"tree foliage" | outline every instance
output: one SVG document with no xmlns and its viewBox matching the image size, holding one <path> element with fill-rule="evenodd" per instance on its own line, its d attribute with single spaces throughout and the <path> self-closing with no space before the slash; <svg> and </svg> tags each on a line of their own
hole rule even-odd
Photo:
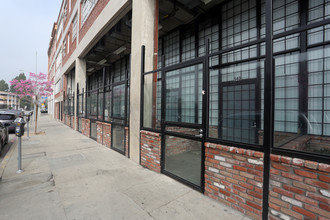
<svg viewBox="0 0 330 220">
<path fill-rule="evenodd" d="M 26 77 L 24 73 L 21 73 L 13 79 L 12 78 L 12 82 L 14 80 L 22 81 L 20 80 L 26 80 Z M 16 93 L 16 91 L 14 87 L 15 86 L 10 83 L 11 84 L 10 88 L 10 92 L 12 93 Z"/>
<path fill-rule="evenodd" d="M 0 91 L 6 91 L 6 93 L 9 89 L 9 87 L 5 80 L 0 80 Z"/>
<path fill-rule="evenodd" d="M 16 94 L 21 97 L 26 97 L 26 96 L 30 97 L 34 99 L 35 109 L 35 133 L 37 133 L 37 121 L 38 105 L 41 97 L 44 96 L 50 96 L 53 90 L 52 89 L 53 82 L 51 81 L 47 81 L 47 77 L 46 74 L 41 73 L 37 74 L 33 73 L 30 72 L 29 79 L 20 79 L 22 80 L 15 79 L 11 81 L 10 82 L 14 89 Z"/>
<path fill-rule="evenodd" d="M 53 82 L 45 80 L 47 79 L 47 78 L 46 74 L 41 73 L 37 74 L 33 73 L 30 72 L 30 74 L 29 79 L 25 80 L 23 79 L 19 80 L 15 79 L 11 81 L 10 82 L 14 89 L 16 94 L 21 97 L 25 96 L 29 96 L 34 98 L 36 102 L 37 104 L 41 96 L 47 96 L 51 95 L 52 91 L 52 86 Z"/>
</svg>

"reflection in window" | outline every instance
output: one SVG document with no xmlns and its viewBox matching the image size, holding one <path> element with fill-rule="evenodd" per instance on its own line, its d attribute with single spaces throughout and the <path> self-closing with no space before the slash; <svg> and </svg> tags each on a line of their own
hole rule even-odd
<svg viewBox="0 0 330 220">
<path fill-rule="evenodd" d="M 125 153 L 125 127 L 123 126 L 113 124 L 112 127 L 112 144 L 112 148 L 117 150 L 121 152 L 121 153 Z"/>
<path fill-rule="evenodd" d="M 166 120 L 175 122 L 196 123 L 201 123 L 202 117 L 202 81 L 203 83 L 202 76 L 203 71 L 201 63 L 198 65 L 192 66 L 172 71 L 166 73 Z"/>
<path fill-rule="evenodd" d="M 96 139 L 97 139 L 97 125 L 95 121 L 92 121 L 90 124 L 90 134 L 91 138 Z"/>
<path fill-rule="evenodd" d="M 308 22 L 310 23 L 320 21 L 325 19 L 330 18 L 330 1 L 328 0 L 309 0 L 309 5 L 308 18 Z"/>
<path fill-rule="evenodd" d="M 214 69 L 210 71 L 209 121 L 209 137 L 238 142 L 253 144 L 263 144 L 262 129 L 263 118 L 262 116 L 263 100 L 262 96 L 263 88 L 263 81 L 261 80 L 263 76 L 263 63 L 259 61 L 249 61 L 230 65 L 223 63 L 223 67 Z M 223 54 L 223 58 L 228 58 L 229 53 Z M 251 51 L 255 51 L 255 47 L 251 47 Z"/>
<path fill-rule="evenodd" d="M 104 115 L 104 120 L 106 121 L 110 121 L 111 111 L 111 93 L 109 86 L 107 89 L 106 87 L 105 97 L 104 106 L 105 104 Z"/>
<path fill-rule="evenodd" d="M 325 47 L 320 47 L 312 49 L 308 51 L 308 73 L 309 77 L 308 94 L 308 133 L 318 135 L 330 135 L 330 45 Z"/>
<path fill-rule="evenodd" d="M 288 0 L 282 0 L 280 1 L 278 0 L 273 2 L 273 30 L 274 34 L 276 34 L 293 29 L 298 27 L 300 21 L 299 20 L 299 14 L 298 12 L 299 8 L 298 1 Z"/>
<path fill-rule="evenodd" d="M 177 31 L 165 36 L 164 39 L 164 46 L 165 64 L 166 66 L 169 65 L 175 64 L 180 62 L 180 48 L 179 31 Z"/>
<path fill-rule="evenodd" d="M 103 106 L 104 102 L 103 97 L 103 93 L 101 90 L 98 94 L 98 118 L 99 120 L 103 120 Z"/>
<path fill-rule="evenodd" d="M 299 70 L 299 53 L 294 53 L 292 54 L 286 54 L 275 57 L 275 116 L 274 123 L 275 137 L 275 145 L 277 146 L 281 144 L 293 136 L 295 135 L 291 133 L 297 133 L 298 127 L 298 120 L 299 98 L 298 76 Z"/>
<path fill-rule="evenodd" d="M 97 91 L 93 91 L 95 92 L 91 92 L 90 99 L 90 116 L 91 116 L 90 118 L 96 119 L 97 115 Z"/>
<path fill-rule="evenodd" d="M 257 18 L 256 1 L 234 0 L 236 1 L 231 1 L 226 4 L 222 5 L 222 45 L 223 49 L 239 45 L 250 42 L 257 39 Z"/>
<path fill-rule="evenodd" d="M 211 24 L 213 23 L 209 20 L 208 19 L 205 23 L 201 23 L 199 26 L 199 35 L 198 33 L 199 39 L 199 45 L 198 52 L 199 56 L 201 56 L 205 55 L 205 43 L 206 39 L 209 39 L 210 46 L 210 50 L 211 52 L 215 52 L 218 51 L 219 47 L 219 25 L 217 24 Z"/>
<path fill-rule="evenodd" d="M 118 86 L 114 87 L 113 88 L 113 117 L 125 117 L 125 84 L 121 85 Z"/>
<path fill-rule="evenodd" d="M 152 73 L 154 74 L 149 74 L 144 76 L 144 92 L 143 90 L 144 98 L 144 102 L 143 123 L 143 127 L 153 128 L 155 129 L 160 128 L 160 122 L 161 116 L 160 111 L 161 98 L 160 93 L 161 95 L 161 77 L 160 79 L 161 74 L 159 73 Z"/>
<path fill-rule="evenodd" d="M 299 41 L 300 39 L 299 34 L 294 34 L 292 35 L 291 35 L 274 40 L 273 47 L 274 53 L 283 51 L 287 50 L 296 49 L 300 47 L 300 43 Z"/>
<path fill-rule="evenodd" d="M 129 66 L 128 64 L 129 56 L 126 56 L 113 63 L 113 65 L 109 67 L 104 67 L 103 69 L 99 70 L 88 76 L 87 89 L 87 117 L 93 119 L 97 119 L 101 121 L 105 121 L 110 122 L 112 117 L 125 117 L 125 107 L 126 103 L 125 98 L 128 92 L 128 88 L 126 89 L 126 83 L 128 80 L 128 74 Z M 117 92 L 116 97 L 112 97 L 112 91 L 115 86 Z M 112 106 L 113 98 L 116 102 L 116 106 Z"/>
<path fill-rule="evenodd" d="M 330 25 L 327 25 L 319 27 L 309 30 L 308 31 L 308 45 L 318 44 L 319 43 L 327 41 L 330 41 Z"/>
<path fill-rule="evenodd" d="M 189 140 L 177 137 L 171 136 L 166 135 L 165 145 L 165 170 L 196 185 L 200 187 L 201 181 L 201 154 L 202 150 L 200 141 Z"/>
<path fill-rule="evenodd" d="M 189 32 L 185 32 L 182 37 L 183 37 L 182 42 L 182 51 L 181 58 L 182 56 L 182 61 L 186 61 L 195 58 L 195 37 L 194 29 L 193 29 Z"/>
<path fill-rule="evenodd" d="M 84 117 L 85 115 L 84 108 L 85 110 L 84 102 L 85 104 L 84 99 L 85 98 L 84 93 L 80 93 L 82 94 L 78 94 L 78 117 Z"/>
<path fill-rule="evenodd" d="M 265 1 L 245 0 L 223 1 L 219 7 L 222 17 L 200 19 L 194 26 L 199 29 L 194 31 L 183 28 L 162 37 L 159 42 L 164 47 L 159 47 L 159 55 L 163 52 L 167 58 L 166 66 L 195 58 L 196 54 L 201 57 L 205 55 L 205 38 L 210 40 L 210 53 L 218 52 L 207 60 L 209 65 L 208 112 L 209 137 L 251 144 L 262 144 L 264 120 L 263 114 L 264 104 L 264 66 L 266 51 L 265 35 L 266 31 L 265 23 Z M 330 145 L 325 140 L 329 140 L 330 130 L 330 54 L 328 45 L 330 41 L 330 23 L 325 23 L 306 30 L 305 25 L 318 22 L 330 18 L 330 0 L 311 0 L 302 2 L 297 0 L 273 0 L 273 39 L 274 72 L 273 76 L 274 84 L 274 146 L 283 148 L 307 151 L 329 152 Z M 166 72 L 166 89 L 166 121 L 198 123 L 201 115 L 201 99 L 197 94 L 201 87 L 193 82 L 202 81 L 200 77 L 193 74 L 194 66 Z M 248 46 L 239 46 L 251 42 L 256 42 Z M 303 11 L 298 10 L 303 5 Z"/>
</svg>

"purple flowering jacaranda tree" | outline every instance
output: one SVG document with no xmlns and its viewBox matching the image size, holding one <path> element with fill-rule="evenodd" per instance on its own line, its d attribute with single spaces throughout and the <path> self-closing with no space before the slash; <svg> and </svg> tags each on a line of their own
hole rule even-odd
<svg viewBox="0 0 330 220">
<path fill-rule="evenodd" d="M 41 97 L 44 96 L 49 96 L 51 95 L 53 91 L 52 87 L 53 83 L 52 81 L 48 81 L 47 78 L 46 74 L 42 73 L 37 74 L 30 72 L 29 77 L 27 80 L 14 80 L 9 82 L 13 87 L 15 89 L 16 93 L 19 97 L 29 96 L 33 98 L 35 107 L 35 133 L 37 133 L 37 121 L 38 105 Z"/>
</svg>

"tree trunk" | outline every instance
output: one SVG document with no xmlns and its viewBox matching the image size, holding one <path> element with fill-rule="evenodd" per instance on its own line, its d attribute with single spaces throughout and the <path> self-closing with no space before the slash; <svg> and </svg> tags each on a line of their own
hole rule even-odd
<svg viewBox="0 0 330 220">
<path fill-rule="evenodd" d="M 35 104 L 35 134 L 37 134 L 37 126 L 38 112 L 38 104 Z"/>
</svg>

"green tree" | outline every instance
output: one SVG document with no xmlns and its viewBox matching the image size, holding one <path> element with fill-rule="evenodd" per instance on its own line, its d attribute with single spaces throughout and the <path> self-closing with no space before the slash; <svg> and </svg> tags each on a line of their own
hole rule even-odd
<svg viewBox="0 0 330 220">
<path fill-rule="evenodd" d="M 0 80 L 0 91 L 8 91 L 9 89 L 9 87 L 5 80 Z"/>
<path fill-rule="evenodd" d="M 33 106 L 33 101 L 32 97 L 28 96 L 23 96 L 25 97 L 20 98 L 20 107 L 24 109 L 25 109 L 26 106 L 26 110 L 32 110 Z"/>
<path fill-rule="evenodd" d="M 16 80 L 21 81 L 22 80 L 26 80 L 26 77 L 24 73 L 20 73 L 19 75 L 12 79 L 12 80 Z M 15 93 L 16 93 L 16 90 L 12 84 L 10 87 L 10 92 Z"/>
</svg>

